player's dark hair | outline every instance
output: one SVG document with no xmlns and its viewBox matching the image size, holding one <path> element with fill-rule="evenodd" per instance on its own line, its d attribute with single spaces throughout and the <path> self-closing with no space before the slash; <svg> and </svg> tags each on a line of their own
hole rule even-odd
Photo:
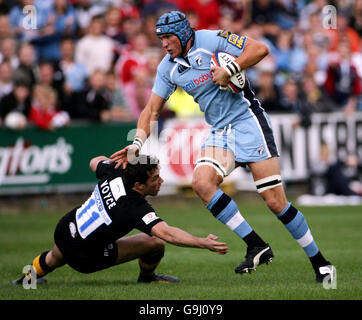
<svg viewBox="0 0 362 320">
<path fill-rule="evenodd" d="M 126 169 L 123 170 L 123 176 L 126 182 L 129 187 L 133 187 L 136 182 L 143 184 L 145 183 L 154 170 L 158 168 L 159 160 L 156 158 L 148 155 L 142 154 L 136 158 L 132 161 L 128 163 Z"/>
</svg>

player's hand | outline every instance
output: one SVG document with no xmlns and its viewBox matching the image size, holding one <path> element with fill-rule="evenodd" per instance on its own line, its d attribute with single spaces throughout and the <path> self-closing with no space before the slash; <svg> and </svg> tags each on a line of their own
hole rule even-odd
<svg viewBox="0 0 362 320">
<path fill-rule="evenodd" d="M 216 66 L 212 66 L 210 69 L 210 71 L 213 75 L 213 79 L 212 79 L 215 84 L 220 86 L 220 89 L 226 89 L 230 81 L 230 77 L 226 70 L 224 68 Z"/>
<path fill-rule="evenodd" d="M 118 168 L 121 164 L 124 170 L 125 169 L 127 165 L 127 163 L 131 161 L 138 156 L 139 152 L 139 148 L 134 144 L 130 144 L 132 145 L 129 145 L 123 149 L 114 153 L 110 157 L 111 162 L 117 162 L 115 168 Z"/>
<path fill-rule="evenodd" d="M 218 238 L 216 235 L 210 234 L 205 239 L 206 247 L 211 251 L 213 251 L 219 254 L 225 254 L 228 252 L 228 248 L 224 242 L 220 242 L 216 241 Z"/>
</svg>

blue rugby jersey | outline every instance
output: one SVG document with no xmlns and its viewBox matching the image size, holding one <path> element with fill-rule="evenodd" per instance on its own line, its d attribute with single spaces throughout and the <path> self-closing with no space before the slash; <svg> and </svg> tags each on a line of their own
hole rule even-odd
<svg viewBox="0 0 362 320">
<path fill-rule="evenodd" d="M 187 55 L 189 63 L 184 59 L 179 57 L 172 59 L 169 54 L 165 56 L 158 67 L 157 75 L 155 81 L 152 91 L 157 95 L 167 100 L 171 94 L 175 91 L 177 85 L 181 87 L 189 94 L 192 95 L 194 99 L 199 105 L 201 111 L 205 113 L 205 119 L 214 129 L 222 129 L 230 124 L 234 124 L 242 120 L 252 116 L 249 107 L 256 113 L 263 111 L 258 100 L 256 99 L 247 80 L 243 92 L 237 93 L 226 90 L 221 90 L 212 80 L 212 74 L 210 71 L 210 62 L 213 52 L 218 51 L 225 51 L 235 56 L 242 55 L 247 37 L 238 35 L 222 30 L 200 30 L 195 32 L 195 36 L 191 47 Z"/>
</svg>

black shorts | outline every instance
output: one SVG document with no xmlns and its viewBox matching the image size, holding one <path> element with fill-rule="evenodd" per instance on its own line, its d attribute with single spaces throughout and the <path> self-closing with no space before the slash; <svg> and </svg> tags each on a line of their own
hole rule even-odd
<svg viewBox="0 0 362 320">
<path fill-rule="evenodd" d="M 63 255 L 67 264 L 72 268 L 81 273 L 91 273 L 114 266 L 118 255 L 118 251 L 116 242 L 112 242 L 104 245 L 85 244 L 85 241 L 80 239 L 79 236 L 73 237 L 70 229 L 70 224 L 75 223 L 71 217 L 75 215 L 71 212 L 64 216 L 57 224 L 54 234 L 54 239 L 55 243 Z"/>
</svg>

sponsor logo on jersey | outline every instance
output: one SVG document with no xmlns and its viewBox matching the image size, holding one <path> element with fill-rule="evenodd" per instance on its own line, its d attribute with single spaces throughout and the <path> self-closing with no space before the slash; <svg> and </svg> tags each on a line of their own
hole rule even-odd
<svg viewBox="0 0 362 320">
<path fill-rule="evenodd" d="M 221 30 L 217 35 L 217 36 L 225 38 L 228 38 L 231 33 L 231 32 L 225 30 Z"/>
<path fill-rule="evenodd" d="M 150 212 L 146 214 L 142 219 L 146 225 L 150 224 L 153 221 L 157 219 L 158 219 L 158 218 L 155 212 Z"/>
<path fill-rule="evenodd" d="M 210 82 L 211 81 L 213 76 L 211 72 L 202 75 L 198 78 L 195 78 L 193 79 L 182 88 L 187 92 L 189 92 L 195 88 L 201 85 L 203 85 Z"/>
</svg>

